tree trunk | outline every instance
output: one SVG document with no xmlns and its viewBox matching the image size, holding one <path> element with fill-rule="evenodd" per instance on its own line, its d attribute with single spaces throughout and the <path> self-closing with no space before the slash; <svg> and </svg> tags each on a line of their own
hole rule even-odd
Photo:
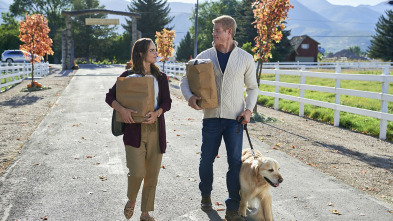
<svg viewBox="0 0 393 221">
<path fill-rule="evenodd" d="M 258 63 L 256 71 L 256 77 L 258 88 L 258 93 L 259 91 L 260 81 L 262 70 L 263 62 L 262 60 L 258 60 Z M 254 113 L 257 113 L 257 104 L 258 106 L 257 102 L 253 110 Z"/>
<path fill-rule="evenodd" d="M 34 87 L 34 62 L 32 62 L 32 78 L 31 87 Z"/>
</svg>

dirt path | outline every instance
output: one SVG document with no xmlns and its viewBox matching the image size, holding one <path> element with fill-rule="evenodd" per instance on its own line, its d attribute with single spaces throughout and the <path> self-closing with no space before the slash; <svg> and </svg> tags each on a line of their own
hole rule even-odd
<svg viewBox="0 0 393 221">
<path fill-rule="evenodd" d="M 0 175 L 4 172 L 18 153 L 18 151 L 22 148 L 24 143 L 46 115 L 50 109 L 55 103 L 59 96 L 67 86 L 72 76 L 72 72 L 68 71 L 61 71 L 61 65 L 51 65 L 50 75 L 46 76 L 41 79 L 36 80 L 44 86 L 50 86 L 52 89 L 34 92 L 21 92 L 22 88 L 25 88 L 29 81 L 30 80 L 25 80 L 14 87 L 0 94 L 0 149 Z"/>
</svg>

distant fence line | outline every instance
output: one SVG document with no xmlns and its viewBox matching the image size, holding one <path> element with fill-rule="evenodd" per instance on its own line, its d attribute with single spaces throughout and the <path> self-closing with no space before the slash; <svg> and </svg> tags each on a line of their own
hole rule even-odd
<svg viewBox="0 0 393 221">
<path fill-rule="evenodd" d="M 275 86 L 275 92 L 259 91 L 259 95 L 267 96 L 275 98 L 274 108 L 278 111 L 279 103 L 279 99 L 284 99 L 294 101 L 299 103 L 299 116 L 304 117 L 304 104 L 308 104 L 323 107 L 334 110 L 334 126 L 339 126 L 341 111 L 380 119 L 380 129 L 379 138 L 385 141 L 387 130 L 387 121 L 393 121 L 393 114 L 388 114 L 388 102 L 393 102 L 393 95 L 388 94 L 389 87 L 389 83 L 393 81 L 393 76 L 389 76 L 389 72 L 392 67 L 393 63 L 383 62 L 363 64 L 363 62 L 355 63 L 306 63 L 302 62 L 300 66 L 296 66 L 300 63 L 284 63 L 279 62 L 272 65 L 267 63 L 261 73 L 275 75 L 275 81 L 261 80 L 259 84 L 266 85 L 270 85 Z M 381 111 L 375 111 L 347 106 L 340 104 L 340 95 L 346 95 L 380 100 L 381 104 Z M 372 81 L 382 82 L 381 93 L 347 89 L 341 88 L 341 80 Z M 180 79 L 186 73 L 186 67 L 185 63 L 169 63 L 165 65 L 165 73 L 175 78 Z M 305 98 L 305 90 L 333 93 L 335 96 L 335 102 L 331 103 Z M 305 84 L 305 77 L 312 77 L 330 79 L 335 79 L 335 87 L 320 86 Z M 381 75 L 347 74 L 340 73 L 342 68 L 369 69 L 377 69 L 381 70 Z M 298 97 L 279 93 L 279 87 L 295 88 L 300 90 L 300 96 Z M 280 75 L 291 75 L 300 76 L 300 83 L 290 83 L 280 82 Z M 313 69 L 318 68 L 334 68 L 336 73 L 311 72 L 305 70 L 310 67 Z M 296 70 L 281 70 L 280 68 L 287 69 L 285 68 L 298 69 Z M 267 69 L 267 67 L 274 67 L 274 69 Z M 162 68 L 162 63 L 157 64 Z"/>
<path fill-rule="evenodd" d="M 9 65 L 6 63 L 0 63 L 0 92 L 3 92 L 7 90 L 16 84 L 21 82 L 22 81 L 26 78 L 31 77 L 32 69 L 32 67 L 31 63 L 11 63 L 13 64 Z M 34 64 L 34 77 L 41 77 L 49 74 L 49 63 L 38 63 Z"/>
</svg>

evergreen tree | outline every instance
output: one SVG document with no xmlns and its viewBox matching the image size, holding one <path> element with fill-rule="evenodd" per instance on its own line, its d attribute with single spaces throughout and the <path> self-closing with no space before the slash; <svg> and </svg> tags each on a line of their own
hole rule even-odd
<svg viewBox="0 0 393 221">
<path fill-rule="evenodd" d="M 255 42 L 254 40 L 257 35 L 257 31 L 252 23 L 255 21 L 253 11 L 252 4 L 255 0 L 242 0 L 242 1 L 239 6 L 236 10 L 236 15 L 237 15 L 236 19 L 237 23 L 237 32 L 235 37 L 237 42 L 240 44 L 238 45 L 243 45 L 248 42 L 252 42 L 252 46 L 255 46 Z"/>
<path fill-rule="evenodd" d="M 105 57 L 105 52 L 110 50 L 113 42 L 107 40 L 110 36 L 114 35 L 113 31 L 115 31 L 113 27 L 94 25 L 85 25 L 85 18 L 105 18 L 108 16 L 105 14 L 94 14 L 90 15 L 77 16 L 73 18 L 72 31 L 73 29 L 74 51 L 74 57 L 85 57 L 89 62 L 92 55 L 102 61 Z M 105 6 L 100 6 L 98 0 L 73 0 L 73 10 L 96 9 L 103 9 Z"/>
<path fill-rule="evenodd" d="M 132 0 L 128 8 L 129 11 L 139 13 L 141 14 L 141 18 L 137 19 L 137 30 L 142 32 L 142 37 L 146 38 L 150 38 L 155 42 L 155 37 L 156 31 L 161 31 L 165 28 L 170 30 L 174 27 L 168 27 L 168 25 L 174 18 L 169 16 L 170 10 L 169 5 L 167 5 L 167 0 Z M 127 30 L 132 36 L 132 21 L 127 19 L 127 25 L 123 25 L 123 28 Z"/>
<path fill-rule="evenodd" d="M 290 43 L 289 37 L 291 33 L 290 29 L 289 31 L 284 29 L 282 32 L 283 36 L 280 42 L 278 43 L 274 43 L 274 47 L 272 49 L 272 58 L 268 60 L 271 62 L 282 61 L 284 61 L 289 56 L 294 49 L 292 47 Z"/>
<path fill-rule="evenodd" d="M 376 25 L 376 33 L 373 37 L 372 35 L 371 45 L 369 49 L 369 57 L 373 58 L 377 58 L 381 59 L 385 61 L 393 61 L 393 46 L 392 42 L 393 36 L 393 10 L 389 10 L 387 11 L 386 12 L 386 17 L 382 15 L 379 19 L 378 23 Z"/>
<path fill-rule="evenodd" d="M 227 15 L 235 17 L 236 9 L 240 4 L 235 0 L 220 0 L 215 2 L 211 2 L 207 1 L 199 5 L 198 14 L 198 39 L 197 37 L 198 45 L 198 53 L 211 47 L 212 47 L 213 38 L 212 35 L 213 25 L 212 20 L 219 16 L 223 15 Z M 195 25 L 195 12 L 195 10 L 190 18 L 192 22 L 192 26 L 190 29 L 190 33 L 194 34 Z M 237 33 L 234 39 L 236 40 Z"/>
<path fill-rule="evenodd" d="M 4 50 L 13 49 L 19 49 L 19 45 L 23 44 L 22 43 L 19 39 L 19 24 L 15 19 L 10 13 L 1 13 L 2 18 L 3 22 L 0 26 L 0 53 L 4 51 Z"/>
<path fill-rule="evenodd" d="M 182 39 L 180 43 L 176 53 L 177 58 L 177 61 L 188 61 L 193 54 L 193 41 L 189 32 L 187 32 L 186 36 Z"/>
</svg>

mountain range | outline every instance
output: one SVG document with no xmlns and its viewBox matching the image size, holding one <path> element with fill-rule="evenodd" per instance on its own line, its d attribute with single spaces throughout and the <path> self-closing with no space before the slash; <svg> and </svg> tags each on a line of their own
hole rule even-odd
<svg viewBox="0 0 393 221">
<path fill-rule="evenodd" d="M 290 10 L 288 17 L 286 30 L 291 30 L 291 36 L 307 35 L 319 42 L 321 47 L 325 48 L 327 52 L 335 52 L 351 46 L 358 46 L 363 50 L 367 50 L 370 44 L 371 36 L 375 34 L 375 26 L 380 16 L 384 14 L 386 10 L 393 9 L 393 7 L 383 3 L 374 6 L 364 5 L 360 5 L 356 7 L 339 5 L 334 5 L 325 0 L 292 0 L 290 1 L 294 8 Z M 170 16 L 175 16 L 169 27 L 173 26 L 176 33 L 175 44 L 179 44 L 181 40 L 186 34 L 192 24 L 189 19 L 195 6 L 193 3 L 168 2 L 171 9 Z M 100 5 L 104 5 L 108 10 L 127 11 L 127 6 L 131 2 L 128 0 L 100 0 Z M 11 0 L 0 0 L 0 12 L 7 11 Z M 120 18 L 120 24 L 125 24 L 125 16 L 108 15 L 109 18 Z M 118 31 L 123 32 L 123 28 L 119 26 Z"/>
</svg>

